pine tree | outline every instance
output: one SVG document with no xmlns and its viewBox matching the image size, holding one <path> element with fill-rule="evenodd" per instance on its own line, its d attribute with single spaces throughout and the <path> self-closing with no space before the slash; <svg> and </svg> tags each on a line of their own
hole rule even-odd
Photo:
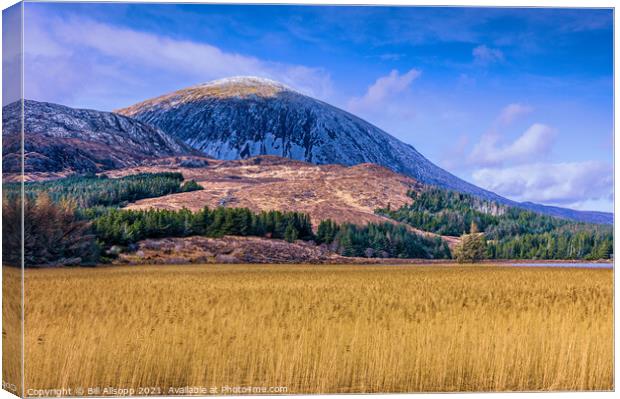
<svg viewBox="0 0 620 399">
<path fill-rule="evenodd" d="M 322 220 L 318 226 L 316 238 L 317 243 L 322 244 L 322 243 L 329 244 L 333 242 L 335 237 L 337 233 L 338 228 L 335 222 L 330 219 Z"/>
<path fill-rule="evenodd" d="M 294 224 L 289 222 L 285 230 L 284 237 L 285 240 L 291 243 L 293 243 L 298 237 L 298 232 L 296 228 L 295 229 Z"/>
</svg>

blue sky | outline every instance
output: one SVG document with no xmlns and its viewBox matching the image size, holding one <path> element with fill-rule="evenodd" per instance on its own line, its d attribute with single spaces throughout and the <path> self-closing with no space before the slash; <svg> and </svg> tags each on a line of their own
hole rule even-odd
<svg viewBox="0 0 620 399">
<path fill-rule="evenodd" d="M 26 3 L 25 12 L 25 97 L 73 106 L 111 110 L 180 88 L 232 75 L 255 75 L 271 78 L 359 115 L 413 146 L 434 162 L 462 178 L 511 198 L 580 209 L 613 210 L 613 15 L 610 9 L 578 9 L 262 6 Z"/>
</svg>

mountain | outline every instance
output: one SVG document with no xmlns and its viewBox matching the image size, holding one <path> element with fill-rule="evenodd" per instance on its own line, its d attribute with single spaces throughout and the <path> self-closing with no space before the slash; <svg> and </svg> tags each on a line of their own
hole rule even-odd
<svg viewBox="0 0 620 399">
<path fill-rule="evenodd" d="M 209 156 L 226 160 L 239 159 L 260 155 L 274 155 L 319 164 L 340 164 L 349 166 L 364 163 L 373 163 L 387 167 L 398 173 L 405 174 L 423 182 L 491 198 L 498 196 L 461 180 L 433 164 L 413 148 L 358 117 L 325 103 L 299 93 L 279 83 L 264 79 L 249 77 L 239 77 L 220 80 L 184 89 L 116 111 L 157 127 Z"/>
<path fill-rule="evenodd" d="M 78 172 L 98 172 L 137 164 L 146 159 L 196 153 L 189 146 L 158 129 L 128 117 L 109 112 L 71 108 L 57 104 L 24 100 L 24 133 L 25 174 L 68 174 Z M 3 107 L 3 173 L 19 173 L 21 168 L 21 102 L 16 102 Z"/>
<path fill-rule="evenodd" d="M 614 224 L 614 217 L 613 213 L 594 211 L 582 211 L 559 207 L 538 204 L 530 202 L 524 202 L 516 204 L 519 207 L 540 213 L 561 218 L 569 219 L 582 222 L 601 224 Z"/>
<path fill-rule="evenodd" d="M 223 160 L 241 159 L 259 155 L 275 155 L 318 164 L 340 164 L 349 166 L 364 163 L 373 163 L 414 178 L 422 182 L 550 215 L 595 223 L 613 223 L 613 214 L 599 212 L 584 212 L 529 203 L 517 203 L 464 181 L 435 165 L 422 155 L 413 146 L 404 143 L 375 126 L 345 111 L 297 92 L 280 83 L 265 79 L 252 77 L 234 77 L 186 88 L 115 111 L 154 126 L 179 139 L 208 156 Z"/>
</svg>

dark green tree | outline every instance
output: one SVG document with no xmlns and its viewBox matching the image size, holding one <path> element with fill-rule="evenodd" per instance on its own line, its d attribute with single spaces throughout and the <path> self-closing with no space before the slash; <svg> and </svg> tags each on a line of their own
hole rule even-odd
<svg viewBox="0 0 620 399">
<path fill-rule="evenodd" d="M 286 241 L 292 243 L 297 240 L 299 234 L 293 223 L 289 223 L 285 229 L 284 238 Z"/>
</svg>

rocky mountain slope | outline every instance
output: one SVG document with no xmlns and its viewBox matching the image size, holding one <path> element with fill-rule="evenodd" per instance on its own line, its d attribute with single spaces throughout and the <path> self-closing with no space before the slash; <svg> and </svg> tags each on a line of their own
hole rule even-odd
<svg viewBox="0 0 620 399">
<path fill-rule="evenodd" d="M 24 105 L 24 134 L 25 174 L 61 175 L 77 172 L 95 172 L 135 165 L 146 159 L 196 153 L 190 147 L 160 130 L 133 119 L 113 113 L 92 110 L 76 109 L 56 104 L 25 100 Z M 21 104 L 16 102 L 3 107 L 3 173 L 19 173 L 21 166 Z"/>
<path fill-rule="evenodd" d="M 154 126 L 179 139 L 208 156 L 226 160 L 242 159 L 258 155 L 274 155 L 319 164 L 339 164 L 348 166 L 366 163 L 377 164 L 425 183 L 540 212 L 573 219 L 601 223 L 612 223 L 613 215 L 600 212 L 583 212 L 529 203 L 517 203 L 464 181 L 433 164 L 410 145 L 404 143 L 373 125 L 347 112 L 297 92 L 277 82 L 253 77 L 236 77 L 194 86 L 142 102 L 117 112 Z"/>
<path fill-rule="evenodd" d="M 387 167 L 396 172 L 405 174 L 423 182 L 490 197 L 497 196 L 461 180 L 433 164 L 413 148 L 376 127 L 353 115 L 330 105 L 298 93 L 278 83 L 264 79 L 242 77 L 225 79 L 181 90 L 116 111 L 157 127 L 209 156 L 226 160 L 239 159 L 260 155 L 274 155 L 319 164 L 340 164 L 349 166 L 364 163 L 373 163 Z"/>
</svg>

